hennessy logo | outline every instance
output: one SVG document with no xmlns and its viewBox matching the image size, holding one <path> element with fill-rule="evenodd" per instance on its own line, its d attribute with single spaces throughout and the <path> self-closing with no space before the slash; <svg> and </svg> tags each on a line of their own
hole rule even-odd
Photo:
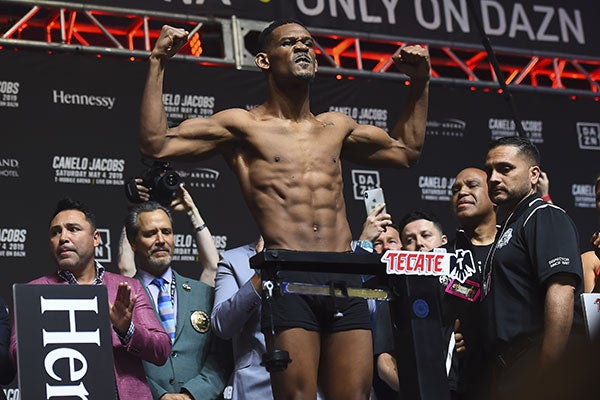
<svg viewBox="0 0 600 400">
<path fill-rule="evenodd" d="M 48 399 L 53 397 L 72 396 L 84 399 L 89 393 L 82 381 L 86 375 L 88 368 L 87 358 L 79 351 L 68 345 L 83 344 L 94 344 L 100 347 L 100 332 L 98 328 L 91 331 L 78 330 L 76 312 L 90 311 L 98 314 L 98 302 L 96 297 L 89 299 L 47 299 L 40 296 L 41 314 L 53 312 L 68 313 L 68 326 L 65 326 L 63 331 L 50 331 L 42 330 L 42 335 L 44 350 L 49 346 L 55 345 L 64 347 L 57 347 L 47 353 L 44 360 L 44 366 L 48 377 L 57 382 L 62 382 L 66 380 L 73 383 L 72 385 L 52 385 L 47 381 L 46 388 L 46 394 Z M 63 360 L 69 361 L 71 366 L 68 372 L 68 376 L 58 376 L 54 367 L 57 362 L 64 362 Z M 80 368 L 74 368 L 76 364 Z"/>
<path fill-rule="evenodd" d="M 102 107 L 111 110 L 115 104 L 117 97 L 101 96 L 82 94 L 73 94 L 67 93 L 62 90 L 53 90 L 52 95 L 53 103 L 58 104 L 75 105 L 79 105 L 95 107 Z"/>
</svg>

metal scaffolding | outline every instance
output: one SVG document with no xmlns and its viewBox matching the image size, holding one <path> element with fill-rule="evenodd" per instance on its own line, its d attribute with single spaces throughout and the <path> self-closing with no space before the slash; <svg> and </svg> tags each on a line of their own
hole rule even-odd
<svg viewBox="0 0 600 400">
<path fill-rule="evenodd" d="M 268 22 L 235 18 L 218 18 L 156 12 L 150 11 L 47 1 L 15 0 L 0 0 L 0 49 L 4 51 L 27 48 L 56 52 L 67 52 L 125 57 L 133 60 L 146 58 L 163 24 L 184 28 L 192 33 L 190 41 L 174 59 L 178 61 L 241 69 L 256 70 L 253 53 L 258 34 Z M 321 72 L 333 74 L 339 79 L 349 79 L 360 76 L 382 79 L 407 80 L 405 76 L 394 70 L 392 58 L 406 43 L 421 43 L 429 48 L 432 66 L 432 83 L 472 88 L 470 90 L 501 91 L 483 46 L 354 32 L 310 28 L 316 42 L 316 50 Z M 511 90 L 553 93 L 577 97 L 591 97 L 600 101 L 600 57 L 582 57 L 571 54 L 527 51 L 510 48 L 494 48 L 506 83 Z"/>
</svg>

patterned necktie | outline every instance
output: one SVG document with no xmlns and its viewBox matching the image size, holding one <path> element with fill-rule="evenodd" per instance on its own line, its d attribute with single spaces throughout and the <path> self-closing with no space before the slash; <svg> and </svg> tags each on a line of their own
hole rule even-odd
<svg viewBox="0 0 600 400">
<path fill-rule="evenodd" d="M 170 337 L 172 342 L 174 341 L 176 329 L 172 300 L 171 302 L 171 296 L 167 288 L 165 278 L 155 278 L 151 283 L 159 288 L 159 293 L 157 302 L 158 312 L 165 330 Z"/>
</svg>

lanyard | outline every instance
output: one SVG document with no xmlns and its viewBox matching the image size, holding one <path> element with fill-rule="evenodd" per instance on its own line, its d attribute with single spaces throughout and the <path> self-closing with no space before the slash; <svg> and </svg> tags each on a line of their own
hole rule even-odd
<svg viewBox="0 0 600 400">
<path fill-rule="evenodd" d="M 500 233 L 492 246 L 488 252 L 482 270 L 482 284 L 483 294 L 481 297 L 481 302 L 486 297 L 489 292 L 491 288 L 492 269 L 493 260 L 498 244 L 499 240 L 501 240 L 515 211 L 513 211 L 509 216 L 505 222 Z M 489 271 L 487 270 L 489 265 Z"/>
<path fill-rule="evenodd" d="M 174 307 L 174 298 L 175 294 L 176 282 L 175 274 L 173 272 L 172 274 L 172 278 L 170 284 L 170 292 L 171 302 Z"/>
</svg>

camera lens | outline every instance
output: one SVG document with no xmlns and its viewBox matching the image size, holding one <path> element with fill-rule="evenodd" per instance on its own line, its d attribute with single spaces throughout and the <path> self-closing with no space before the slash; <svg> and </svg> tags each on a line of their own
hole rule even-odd
<svg viewBox="0 0 600 400">
<path fill-rule="evenodd" d="M 150 190 L 150 199 L 158 202 L 166 206 L 170 205 L 171 201 L 176 196 L 181 178 L 178 173 L 165 162 L 158 161 L 154 161 L 151 167 L 144 171 L 142 175 L 143 185 Z M 137 194 L 137 190 L 135 187 L 135 181 L 133 181 L 133 189 Z M 140 202 L 139 197 L 136 201 Z"/>
<path fill-rule="evenodd" d="M 167 185 L 172 186 L 174 186 L 178 184 L 178 176 L 174 174 L 167 174 L 165 177 L 165 178 Z"/>
</svg>

